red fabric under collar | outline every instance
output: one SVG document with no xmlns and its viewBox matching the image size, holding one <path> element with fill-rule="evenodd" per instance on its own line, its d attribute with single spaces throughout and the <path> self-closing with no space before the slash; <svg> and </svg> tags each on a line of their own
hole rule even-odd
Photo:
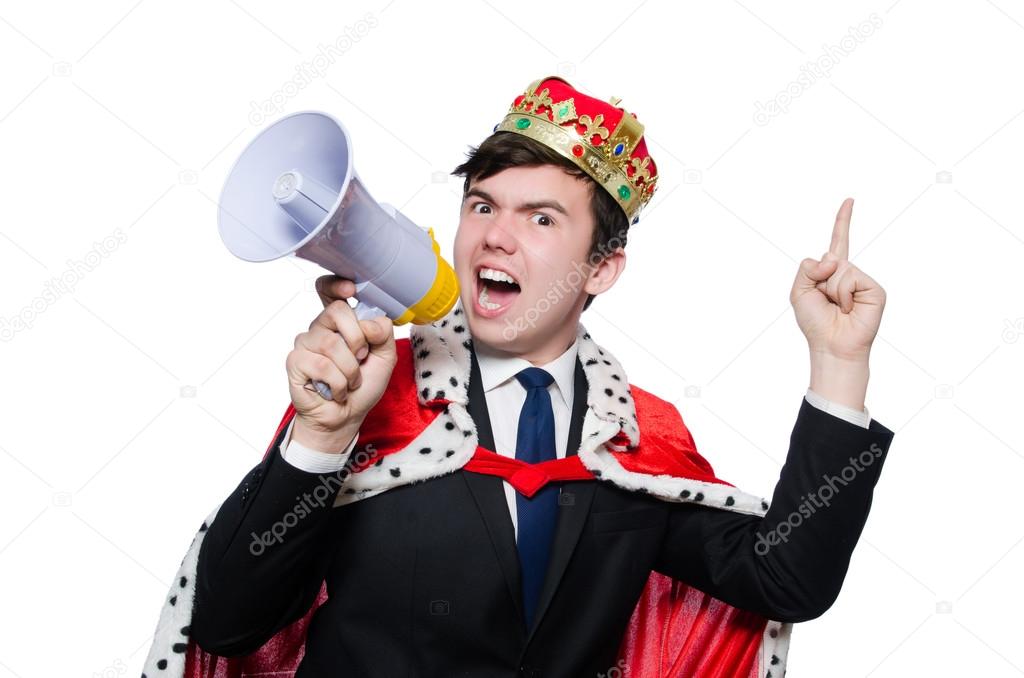
<svg viewBox="0 0 1024 678">
<path fill-rule="evenodd" d="M 498 476 L 509 482 L 519 493 L 530 498 L 550 481 L 589 480 L 594 478 L 593 474 L 584 467 L 578 455 L 532 464 L 498 454 L 484 447 L 478 445 L 472 458 L 463 466 L 464 470 L 485 474 Z"/>
</svg>

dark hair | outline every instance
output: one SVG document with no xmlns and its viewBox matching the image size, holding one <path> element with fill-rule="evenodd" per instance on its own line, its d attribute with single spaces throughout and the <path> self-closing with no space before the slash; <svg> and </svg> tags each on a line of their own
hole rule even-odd
<svg viewBox="0 0 1024 678">
<path fill-rule="evenodd" d="M 586 182 L 590 191 L 592 216 L 595 224 L 587 263 L 601 259 L 617 247 L 625 247 L 629 224 L 626 215 L 615 199 L 581 168 L 552 149 L 523 135 L 512 132 L 496 132 L 483 141 L 478 147 L 471 147 L 466 160 L 452 171 L 452 175 L 464 177 L 463 199 L 469 189 L 471 180 L 483 180 L 508 168 L 553 165 L 562 169 L 568 174 Z M 589 295 L 582 310 L 589 308 L 595 295 Z"/>
</svg>

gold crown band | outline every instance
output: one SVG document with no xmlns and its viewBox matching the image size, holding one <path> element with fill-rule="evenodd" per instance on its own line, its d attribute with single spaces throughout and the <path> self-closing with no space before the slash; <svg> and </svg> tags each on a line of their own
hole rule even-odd
<svg viewBox="0 0 1024 678">
<path fill-rule="evenodd" d="M 507 114 L 494 131 L 509 131 L 529 137 L 554 150 L 586 172 L 614 197 L 625 213 L 630 223 L 635 221 L 641 209 L 651 197 L 646 184 L 637 185 L 620 166 L 609 161 L 603 151 L 593 145 L 573 129 L 553 123 L 546 117 L 516 110 Z M 582 153 L 579 157 L 572 152 L 575 146 L 582 148 Z M 624 116 L 635 121 L 628 113 Z M 636 146 L 634 140 L 630 152 Z"/>
</svg>

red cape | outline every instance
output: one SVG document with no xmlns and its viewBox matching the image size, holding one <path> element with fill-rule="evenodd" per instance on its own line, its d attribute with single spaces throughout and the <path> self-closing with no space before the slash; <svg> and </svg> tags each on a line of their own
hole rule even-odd
<svg viewBox="0 0 1024 678">
<path fill-rule="evenodd" d="M 581 324 L 578 333 L 578 354 L 588 381 L 588 405 L 581 445 L 576 455 L 530 468 L 480 447 L 468 412 L 469 344 L 467 328 L 460 324 L 461 309 L 458 305 L 447 318 L 430 326 L 412 328 L 411 338 L 397 340 L 398 360 L 386 393 L 364 421 L 351 462 L 352 472 L 335 502 L 335 510 L 400 485 L 462 470 L 502 475 L 528 495 L 546 481 L 600 477 L 625 489 L 644 491 L 666 501 L 693 502 L 752 515 L 763 515 L 769 505 L 764 499 L 748 495 L 716 477 L 710 464 L 697 451 L 693 439 L 674 405 L 627 383 L 623 369 L 610 353 L 596 345 Z M 686 676 L 758 678 L 783 675 L 792 626 L 734 607 L 682 582 L 652 571 L 620 645 L 618 668 L 624 676 L 651 678 Z M 272 637 L 258 651 L 244 657 L 222 658 L 203 651 L 188 636 L 198 552 L 206 526 L 216 517 L 216 508 L 196 535 L 162 613 L 143 675 L 197 678 L 232 678 L 273 672 L 290 676 L 303 656 L 306 630 L 314 611 L 327 599 L 326 583 L 307 614 Z M 263 458 L 270 455 L 275 440 L 295 416 L 290 404 Z M 424 459 L 424 445 L 433 446 L 442 457 Z M 400 467 L 398 477 L 388 471 Z"/>
</svg>

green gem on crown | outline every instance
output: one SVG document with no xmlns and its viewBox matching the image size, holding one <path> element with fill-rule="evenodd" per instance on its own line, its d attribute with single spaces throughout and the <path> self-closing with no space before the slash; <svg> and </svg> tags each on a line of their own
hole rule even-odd
<svg viewBox="0 0 1024 678">
<path fill-rule="evenodd" d="M 519 118 L 515 123 L 517 128 L 522 130 L 527 128 L 531 125 L 531 121 L 526 118 Z"/>
<path fill-rule="evenodd" d="M 625 200 L 629 199 L 631 193 L 629 189 L 626 185 L 621 185 L 618 189 L 618 194 L 621 199 Z"/>
<path fill-rule="evenodd" d="M 569 109 L 568 105 L 563 105 L 559 110 L 559 116 L 562 117 L 566 116 L 568 113 Z"/>
</svg>

